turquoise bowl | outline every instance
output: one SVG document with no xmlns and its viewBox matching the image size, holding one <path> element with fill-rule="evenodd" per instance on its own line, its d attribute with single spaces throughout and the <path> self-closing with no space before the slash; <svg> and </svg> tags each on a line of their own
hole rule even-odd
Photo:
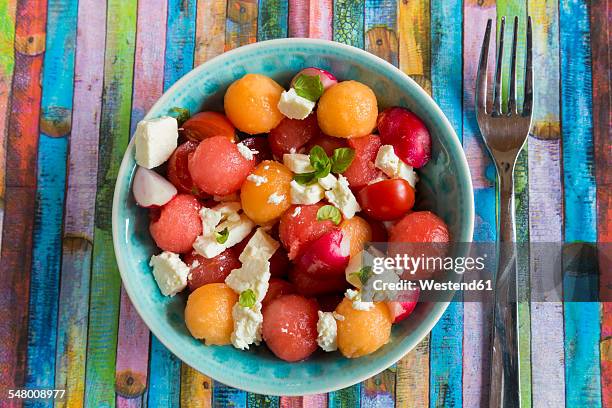
<svg viewBox="0 0 612 408">
<path fill-rule="evenodd" d="M 171 298 L 162 296 L 157 287 L 148 264 L 150 256 L 158 251 L 149 236 L 147 211 L 137 207 L 129 189 L 135 169 L 134 146 L 131 142 L 122 161 L 115 188 L 112 217 L 114 250 L 124 286 L 137 311 L 153 333 L 169 350 L 190 366 L 222 383 L 251 392 L 272 395 L 299 395 L 328 392 L 353 385 L 382 371 L 404 356 L 428 334 L 448 306 L 447 302 L 421 303 L 407 320 L 394 326 L 390 342 L 373 354 L 357 359 L 346 359 L 338 352 L 326 353 L 319 351 L 305 362 L 289 363 L 279 360 L 263 344 L 248 351 L 240 351 L 230 346 L 205 346 L 190 336 L 183 321 L 183 314 L 186 298 L 183 294 Z M 151 119 L 165 114 L 173 107 L 184 107 L 193 112 L 207 109 L 220 110 L 225 90 L 231 82 L 248 73 L 260 73 L 270 76 L 286 87 L 296 72 L 305 67 L 314 66 L 328 70 L 342 80 L 353 79 L 369 85 L 377 95 L 380 108 L 398 105 L 406 107 L 423 119 L 431 132 L 433 141 L 432 159 L 420 172 L 421 181 L 418 186 L 421 204 L 433 210 L 444 219 L 449 226 L 454 242 L 472 241 L 474 210 L 471 180 L 465 156 L 455 132 L 439 107 L 415 82 L 391 64 L 362 50 L 335 42 L 307 39 L 284 39 L 255 43 L 223 54 L 198 67 L 183 77 L 163 95 L 146 116 Z"/>
</svg>

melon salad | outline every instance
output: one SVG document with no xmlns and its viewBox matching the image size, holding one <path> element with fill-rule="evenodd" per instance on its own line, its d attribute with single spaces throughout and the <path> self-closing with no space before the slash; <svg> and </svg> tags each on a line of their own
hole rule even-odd
<svg viewBox="0 0 612 408">
<path fill-rule="evenodd" d="M 392 325 L 406 318 L 414 309 L 419 295 L 400 301 L 364 301 L 360 290 L 372 276 L 371 270 L 360 265 L 366 242 L 448 242 L 449 234 L 445 223 L 430 211 L 413 211 L 419 169 L 427 164 L 431 153 L 431 137 L 423 121 L 404 107 L 391 107 L 379 113 L 376 95 L 367 85 L 353 80 L 339 81 L 329 72 L 316 68 L 306 68 L 295 75 L 287 90 L 265 75 L 247 74 L 230 85 L 224 96 L 224 113 L 208 111 L 192 115 L 182 108 L 172 108 L 172 115 L 140 122 L 135 133 L 136 169 L 132 190 L 137 203 L 149 210 L 150 233 L 161 253 L 151 256 L 152 272 L 162 294 L 169 297 L 186 290 L 185 324 L 192 336 L 208 345 L 232 345 L 240 350 L 264 343 L 279 358 L 289 362 L 304 360 L 319 348 L 327 352 L 338 351 L 350 359 L 374 352 L 389 341 Z"/>
</svg>

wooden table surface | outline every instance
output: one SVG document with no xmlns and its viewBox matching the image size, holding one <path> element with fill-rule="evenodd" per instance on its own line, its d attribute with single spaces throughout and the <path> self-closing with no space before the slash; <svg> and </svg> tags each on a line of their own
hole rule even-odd
<svg viewBox="0 0 612 408">
<path fill-rule="evenodd" d="M 183 406 L 384 407 L 478 407 L 487 397 L 490 310 L 477 303 L 453 303 L 428 337 L 395 366 L 361 384 L 325 395 L 282 398 L 251 394 L 221 385 L 178 361 L 148 331 L 122 290 L 111 242 L 111 199 L 119 163 L 135 125 L 167 87 L 195 66 L 227 50 L 256 41 L 289 36 L 330 39 L 363 48 L 395 64 L 431 93 L 453 124 L 465 148 L 475 188 L 476 218 L 475 241 L 495 240 L 495 187 L 493 165 L 483 149 L 473 110 L 474 77 L 486 19 L 519 15 L 523 31 L 527 12 L 534 18 L 535 124 L 516 171 L 518 239 L 549 242 L 611 242 L 611 189 L 609 32 L 610 16 L 607 0 L 307 0 L 80 0 L 0 0 L 0 154 L 1 242 L 0 311 L 0 406 L 20 405 L 21 401 L 7 399 L 9 389 L 65 388 L 66 396 L 56 406 Z M 524 407 L 612 407 L 612 303 L 546 303 L 520 305 L 520 350 L 521 394 Z M 30 405 L 51 406 L 53 402 L 40 400 Z M 600 281 L 601 288 L 610 290 L 610 282 Z"/>
</svg>

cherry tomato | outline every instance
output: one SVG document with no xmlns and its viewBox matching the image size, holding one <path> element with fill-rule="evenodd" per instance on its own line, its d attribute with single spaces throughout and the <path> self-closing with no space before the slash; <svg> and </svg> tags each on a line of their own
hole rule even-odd
<svg viewBox="0 0 612 408">
<path fill-rule="evenodd" d="M 200 141 L 206 138 L 217 136 L 225 136 L 232 141 L 236 141 L 236 135 L 235 128 L 226 116 L 220 113 L 211 111 L 198 112 L 182 124 L 182 133 L 188 140 Z"/>
<path fill-rule="evenodd" d="M 176 149 L 168 160 L 168 168 L 167 172 L 168 180 L 182 193 L 188 193 L 193 195 L 200 199 L 205 199 L 211 197 L 196 187 L 189 172 L 188 166 L 189 158 L 196 149 L 199 143 L 192 141 L 188 141 L 178 146 Z"/>
<path fill-rule="evenodd" d="M 293 149 L 298 152 L 313 138 L 320 134 L 320 130 L 317 121 L 316 113 L 313 113 L 303 120 L 284 118 L 277 127 L 271 130 L 268 139 L 272 153 L 281 161 L 284 153 L 290 153 Z"/>
<path fill-rule="evenodd" d="M 373 218 L 382 221 L 395 219 L 400 217 L 413 207 L 415 199 L 415 195 L 414 190 L 406 180 L 400 179 L 385 180 L 366 186 L 358 192 L 358 198 L 361 206 L 368 215 Z"/>
<path fill-rule="evenodd" d="M 273 160 L 272 154 L 267 138 L 259 136 L 257 137 L 250 137 L 243 140 L 240 142 L 250 149 L 259 152 L 254 154 L 255 160 L 255 165 L 256 165 L 265 160 Z"/>
</svg>

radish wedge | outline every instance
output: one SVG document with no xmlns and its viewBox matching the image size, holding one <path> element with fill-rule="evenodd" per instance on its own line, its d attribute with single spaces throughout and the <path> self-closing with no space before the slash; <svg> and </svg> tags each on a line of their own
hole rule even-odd
<svg viewBox="0 0 612 408">
<path fill-rule="evenodd" d="M 418 302 L 419 292 L 418 286 L 415 290 L 404 293 L 401 295 L 402 299 L 401 301 L 390 301 L 386 302 L 388 308 L 391 315 L 392 321 L 394 323 L 400 322 L 408 317 L 414 310 Z"/>
<path fill-rule="evenodd" d="M 343 277 L 345 269 L 349 261 L 350 249 L 350 239 L 344 236 L 343 232 L 339 229 L 335 229 L 326 233 L 316 240 L 311 243 L 305 250 L 297 262 L 297 268 L 308 274 L 323 279 L 327 279 L 335 277 Z"/>
<path fill-rule="evenodd" d="M 153 208 L 162 206 L 171 200 L 177 193 L 177 189 L 168 181 L 163 177 L 154 171 L 139 166 L 134 176 L 133 189 L 134 198 L 139 206 L 147 208 Z"/>
<path fill-rule="evenodd" d="M 313 67 L 309 67 L 302 70 L 296 74 L 292 80 L 291 84 L 292 88 L 296 79 L 301 75 L 314 76 L 319 76 L 324 89 L 325 90 L 339 82 L 334 75 L 329 72 L 325 70 Z"/>
</svg>

